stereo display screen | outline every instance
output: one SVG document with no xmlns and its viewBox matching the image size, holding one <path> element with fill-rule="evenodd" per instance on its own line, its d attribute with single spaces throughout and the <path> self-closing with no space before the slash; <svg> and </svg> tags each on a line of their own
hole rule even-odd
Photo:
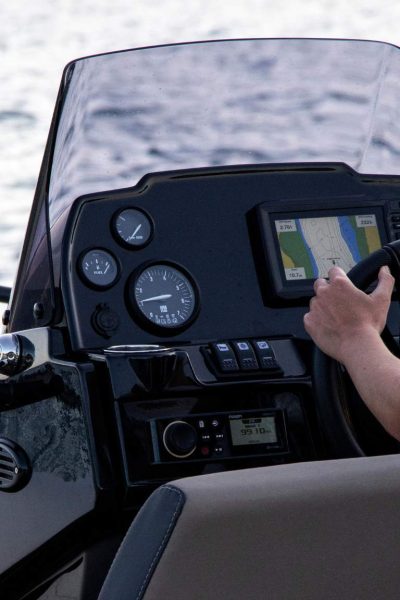
<svg viewBox="0 0 400 600">
<path fill-rule="evenodd" d="M 256 416 L 247 418 L 230 417 L 230 427 L 233 446 L 245 446 L 259 444 L 276 444 L 278 440 L 277 430 L 274 416 Z"/>
</svg>

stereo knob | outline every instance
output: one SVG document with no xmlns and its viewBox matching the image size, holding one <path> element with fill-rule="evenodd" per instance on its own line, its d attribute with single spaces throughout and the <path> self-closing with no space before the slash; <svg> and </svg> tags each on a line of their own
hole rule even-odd
<svg viewBox="0 0 400 600">
<path fill-rule="evenodd" d="M 177 458 L 185 458 L 190 456 L 195 450 L 197 446 L 198 435 L 194 427 L 185 421 L 174 421 L 165 428 L 163 435 L 163 443 L 165 448 L 169 454 Z"/>
</svg>

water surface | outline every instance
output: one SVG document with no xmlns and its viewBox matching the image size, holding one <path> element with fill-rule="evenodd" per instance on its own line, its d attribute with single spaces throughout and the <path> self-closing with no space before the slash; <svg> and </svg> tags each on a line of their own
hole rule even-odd
<svg viewBox="0 0 400 600">
<path fill-rule="evenodd" d="M 229 3 L 212 0 L 193 0 L 184 4 L 179 0 L 163 0 L 159 2 L 144 0 L 112 0 L 112 10 L 109 0 L 42 0 L 35 2 L 28 0 L 2 3 L 0 9 L 0 198 L 2 213 L 0 224 L 1 245 L 0 284 L 11 285 L 13 281 L 61 74 L 64 65 L 72 59 L 83 55 L 151 44 L 214 38 L 243 37 L 313 36 L 320 37 L 357 37 L 399 42 L 400 3 L 390 0 L 379 4 L 371 0 L 337 0 L 333 2 L 326 0 L 287 0 L 283 3 L 261 0 L 249 0 Z M 174 151 L 177 155 L 185 150 L 178 140 L 174 140 Z M 329 114 L 329 101 L 325 107 Z"/>
</svg>

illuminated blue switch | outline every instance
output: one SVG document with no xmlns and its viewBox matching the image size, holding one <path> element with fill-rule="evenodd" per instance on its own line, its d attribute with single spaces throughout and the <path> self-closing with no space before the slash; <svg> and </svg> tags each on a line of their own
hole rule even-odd
<svg viewBox="0 0 400 600">
<path fill-rule="evenodd" d="M 259 367 L 255 353 L 252 347 L 248 341 L 242 340 L 244 341 L 233 341 L 232 344 L 240 366 L 242 370 L 258 370 Z"/>
<path fill-rule="evenodd" d="M 280 367 L 276 360 L 273 349 L 270 345 L 267 340 L 256 340 L 252 343 L 259 362 L 261 369 L 266 370 L 280 370 Z"/>
<path fill-rule="evenodd" d="M 223 342 L 219 342 L 217 343 L 212 343 L 211 348 L 219 370 L 222 372 L 232 372 L 240 370 L 237 362 L 236 357 L 232 348 L 229 343 Z"/>
</svg>

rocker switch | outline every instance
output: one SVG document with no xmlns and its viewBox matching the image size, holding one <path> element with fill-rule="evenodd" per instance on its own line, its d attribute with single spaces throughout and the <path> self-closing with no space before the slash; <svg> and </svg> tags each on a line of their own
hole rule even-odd
<svg viewBox="0 0 400 600">
<path fill-rule="evenodd" d="M 239 364 L 242 370 L 258 370 L 259 367 L 256 356 L 253 349 L 248 341 L 233 341 L 232 344 L 235 352 L 238 359 Z"/>
<path fill-rule="evenodd" d="M 255 351 L 262 370 L 281 371 L 280 367 L 275 358 L 274 352 L 269 343 L 265 340 L 257 340 L 253 342 L 253 346 Z"/>
<path fill-rule="evenodd" d="M 229 343 L 223 342 L 216 343 L 212 343 L 211 347 L 214 358 L 217 364 L 218 368 L 221 372 L 232 372 L 240 370 L 236 359 L 235 354 L 232 348 Z"/>
</svg>

